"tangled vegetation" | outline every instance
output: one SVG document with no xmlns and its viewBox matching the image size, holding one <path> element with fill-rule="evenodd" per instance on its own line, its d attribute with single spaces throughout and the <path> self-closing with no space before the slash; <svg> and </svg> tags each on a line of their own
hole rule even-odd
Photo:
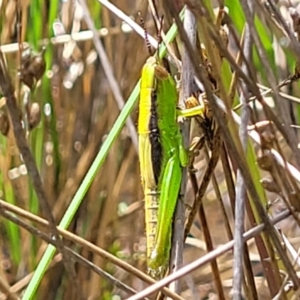
<svg viewBox="0 0 300 300">
<path fill-rule="evenodd" d="M 208 0 L 120 1 L 93 0 L 85 1 L 1 0 L 0 93 L 0 299 L 164 299 L 298 299 L 300 287 L 299 272 L 300 150 L 299 135 L 300 113 L 298 80 L 300 76 L 300 1 L 248 0 L 212 1 Z M 176 82 L 178 124 L 189 156 L 188 166 L 181 164 L 181 187 L 172 221 L 172 234 L 166 270 L 154 279 L 147 274 L 147 245 L 145 231 L 144 194 L 139 163 L 137 126 L 141 71 L 149 55 L 147 47 L 157 51 L 155 62 Z M 164 180 L 159 183 L 157 194 L 168 181 Z M 167 222 L 164 216 L 158 223 Z M 157 93 L 155 83 L 151 88 Z"/>
</svg>

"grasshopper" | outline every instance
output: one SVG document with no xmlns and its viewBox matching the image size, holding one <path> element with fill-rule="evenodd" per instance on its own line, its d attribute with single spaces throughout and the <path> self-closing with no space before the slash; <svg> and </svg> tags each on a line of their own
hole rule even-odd
<svg viewBox="0 0 300 300">
<path fill-rule="evenodd" d="M 151 56 L 147 60 L 142 70 L 139 106 L 138 132 L 139 136 L 139 152 L 141 179 L 145 198 L 145 216 L 147 243 L 147 264 L 150 275 L 156 278 L 163 276 L 168 266 L 171 243 L 172 224 L 173 216 L 176 206 L 181 183 L 182 172 L 182 168 L 187 166 L 189 161 L 188 153 L 184 147 L 181 133 L 177 120 L 177 116 L 193 116 L 203 112 L 203 107 L 194 108 L 190 110 L 177 110 L 178 95 L 175 81 L 169 73 L 163 66 L 160 60 L 157 56 Z"/>
<path fill-rule="evenodd" d="M 142 70 L 140 93 L 138 126 L 139 140 L 139 151 L 141 180 L 145 197 L 145 216 L 147 243 L 147 264 L 150 275 L 156 278 L 164 275 L 168 265 L 171 242 L 172 224 L 173 216 L 176 205 L 181 182 L 182 170 L 188 163 L 188 155 L 184 148 L 182 138 L 177 120 L 177 108 L 178 96 L 175 81 L 169 73 L 163 66 L 161 61 L 156 54 L 148 58 Z M 148 50 L 151 55 L 151 50 L 145 29 L 145 37 Z"/>
<path fill-rule="evenodd" d="M 142 71 L 139 110 L 138 130 L 139 134 L 139 150 L 141 178 L 145 196 L 145 212 L 147 243 L 147 264 L 151 275 L 155 277 L 164 273 L 167 267 L 169 256 L 171 241 L 171 232 L 173 215 L 176 205 L 181 182 L 181 168 L 187 166 L 188 162 L 188 155 L 184 148 L 182 138 L 177 120 L 177 112 L 176 107 L 178 98 L 175 81 L 168 72 L 161 64 L 158 58 L 151 56 L 146 62 Z"/>
</svg>

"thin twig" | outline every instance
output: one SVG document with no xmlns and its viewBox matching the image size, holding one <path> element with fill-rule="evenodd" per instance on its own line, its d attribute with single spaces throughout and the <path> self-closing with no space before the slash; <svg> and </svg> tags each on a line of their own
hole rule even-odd
<svg viewBox="0 0 300 300">
<path fill-rule="evenodd" d="M 185 210 L 184 201 L 181 199 L 179 199 L 176 210 L 174 220 L 173 241 L 171 261 L 172 271 L 173 272 L 179 269 L 182 264 L 182 257 L 184 245 L 184 232 Z M 179 102 L 179 106 L 184 106 L 184 100 L 190 96 L 192 91 L 191 86 L 193 79 L 194 74 L 192 65 L 185 50 L 183 50 L 182 63 L 182 75 L 181 90 Z M 185 13 L 184 26 L 192 45 L 196 47 L 196 21 L 192 13 L 187 9 Z M 190 122 L 184 122 L 184 124 L 181 124 L 181 130 L 183 135 L 184 145 L 187 150 L 189 143 Z M 180 192 L 181 195 L 186 195 L 187 175 L 187 171 L 183 169 L 183 173 Z M 174 284 L 169 288 L 173 291 L 179 293 L 179 282 L 174 282 Z"/>
<path fill-rule="evenodd" d="M 244 245 L 243 241 L 244 225 L 245 210 L 246 188 L 244 179 L 239 169 L 237 170 L 236 188 L 235 213 L 235 225 L 234 238 L 235 242 L 234 246 L 233 271 L 233 280 L 232 295 L 234 300 L 238 300 L 242 298 L 243 267 L 243 261 Z M 250 113 L 247 104 L 248 93 L 248 89 L 246 85 L 242 84 L 240 100 L 242 105 L 241 122 L 239 129 L 239 134 L 243 150 L 246 154 L 247 148 L 247 142 L 248 140 L 247 129 L 248 121 L 249 123 Z M 246 60 L 250 61 L 252 53 L 252 41 L 249 29 L 249 25 L 246 23 L 244 38 L 244 56 Z M 247 75 L 248 72 L 247 67 L 245 65 L 242 67 Z"/>
</svg>

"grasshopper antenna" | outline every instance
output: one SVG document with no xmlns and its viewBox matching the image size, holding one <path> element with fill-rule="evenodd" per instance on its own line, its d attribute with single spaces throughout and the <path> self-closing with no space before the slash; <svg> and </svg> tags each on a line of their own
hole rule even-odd
<svg viewBox="0 0 300 300">
<path fill-rule="evenodd" d="M 152 50 L 150 42 L 148 36 L 148 32 L 147 32 L 144 20 L 141 15 L 140 12 L 138 13 L 140 18 L 141 26 L 143 28 L 144 32 L 145 41 L 147 49 L 150 55 L 152 55 Z"/>
</svg>

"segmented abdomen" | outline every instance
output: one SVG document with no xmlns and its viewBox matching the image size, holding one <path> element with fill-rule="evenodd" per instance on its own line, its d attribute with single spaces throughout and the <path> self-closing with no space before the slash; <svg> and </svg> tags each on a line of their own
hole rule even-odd
<svg viewBox="0 0 300 300">
<path fill-rule="evenodd" d="M 144 191 L 145 203 L 145 218 L 146 228 L 147 250 L 147 258 L 149 258 L 154 247 L 157 228 L 159 197 L 158 183 L 161 171 L 162 153 L 162 148 L 160 140 L 160 134 L 158 126 L 156 103 L 156 94 L 154 89 L 149 88 L 141 90 L 141 93 L 139 123 L 139 148 L 140 166 L 142 183 Z"/>
<path fill-rule="evenodd" d="M 159 198 L 159 192 L 156 190 L 147 190 L 146 188 L 145 193 L 145 217 L 146 229 L 147 251 L 147 259 L 149 259 L 154 248 L 155 244 L 155 240 L 157 229 L 158 214 Z"/>
</svg>

